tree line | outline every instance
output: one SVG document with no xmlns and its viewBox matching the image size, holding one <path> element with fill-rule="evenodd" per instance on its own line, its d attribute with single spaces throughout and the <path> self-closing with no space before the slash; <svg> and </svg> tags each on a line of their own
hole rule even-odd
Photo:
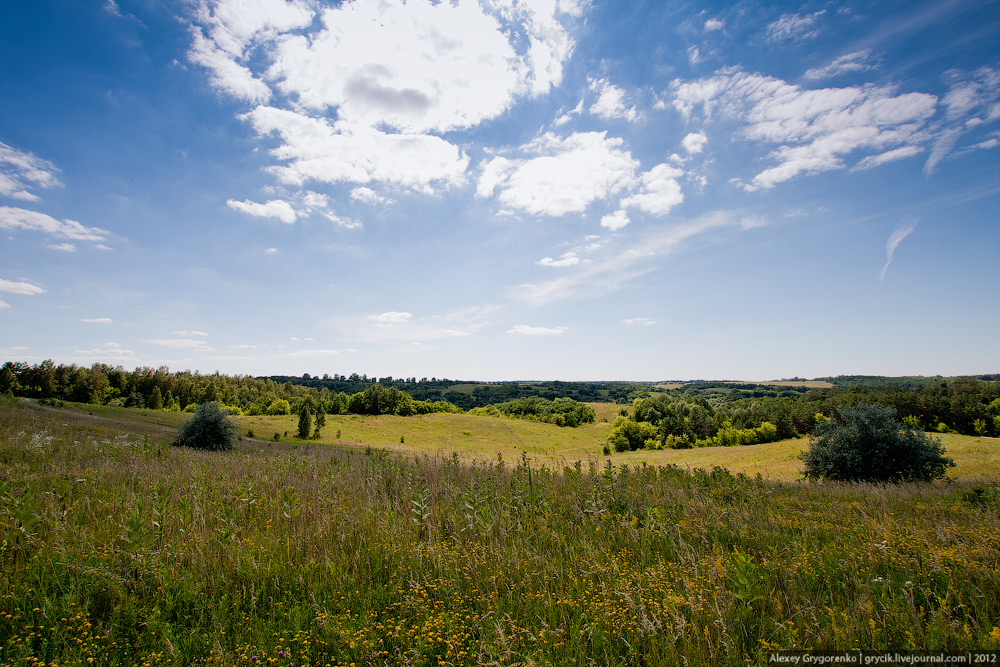
<svg viewBox="0 0 1000 667">
<path fill-rule="evenodd" d="M 730 386 L 725 383 L 693 383 L 674 389 L 649 393 L 634 400 L 631 409 L 623 408 L 608 441 L 608 448 L 623 451 L 645 448 L 678 448 L 762 443 L 812 434 L 818 426 L 836 415 L 840 409 L 861 405 L 877 404 L 892 409 L 900 420 L 913 428 L 926 431 L 1000 437 L 1000 382 L 969 377 L 949 378 L 861 378 L 854 376 L 842 385 L 828 388 L 780 388 L 768 390 L 765 386 Z M 747 391 L 762 395 L 748 397 Z"/>
</svg>

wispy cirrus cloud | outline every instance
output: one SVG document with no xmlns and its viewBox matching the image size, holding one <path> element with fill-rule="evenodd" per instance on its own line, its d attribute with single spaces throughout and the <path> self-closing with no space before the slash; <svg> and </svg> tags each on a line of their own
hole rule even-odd
<svg viewBox="0 0 1000 667">
<path fill-rule="evenodd" d="M 36 285 L 26 281 L 11 281 L 0 279 L 0 291 L 14 294 L 30 296 L 45 293 L 44 289 Z"/>
<path fill-rule="evenodd" d="M 183 338 L 179 339 L 160 339 L 146 340 L 147 343 L 164 347 L 176 350 L 183 350 L 195 352 L 213 352 L 214 348 L 210 347 L 204 340 L 199 340 L 188 338 Z"/>
<path fill-rule="evenodd" d="M 862 49 L 838 57 L 829 64 L 823 67 L 806 70 L 805 78 L 815 80 L 831 78 L 845 73 L 862 72 L 869 71 L 877 68 L 878 64 L 871 49 Z"/>
<path fill-rule="evenodd" d="M 907 217 L 899 222 L 887 241 L 886 246 L 886 260 L 879 276 L 880 281 L 884 279 L 891 263 L 895 252 L 900 243 L 914 231 L 919 221 L 919 218 L 911 218 Z"/>
<path fill-rule="evenodd" d="M 0 141 L 0 196 L 26 201 L 39 201 L 39 197 L 29 190 L 40 188 L 45 189 L 61 185 L 58 176 L 59 170 L 54 163 L 36 156 L 32 153 L 18 150 Z"/>
<path fill-rule="evenodd" d="M 547 336 L 560 335 L 567 331 L 567 327 L 563 326 L 552 327 L 530 326 L 532 325 L 519 324 L 506 331 L 507 334 L 535 336 Z"/>
<path fill-rule="evenodd" d="M 84 318 L 80 320 L 82 323 L 103 324 L 109 324 L 113 322 L 112 318 L 106 317 L 98 317 L 96 318 Z"/>
<path fill-rule="evenodd" d="M 615 291 L 657 268 L 663 257 L 679 251 L 682 245 L 698 237 L 715 233 L 723 233 L 727 235 L 764 226 L 765 222 L 762 218 L 733 211 L 721 210 L 667 226 L 658 226 L 628 241 L 604 248 L 587 262 L 570 267 L 558 278 L 538 283 L 522 284 L 514 292 L 512 300 L 537 307 L 560 301 L 584 298 L 597 298 Z"/>
<path fill-rule="evenodd" d="M 848 155 L 866 152 L 877 155 L 893 150 L 925 143 L 933 136 L 930 121 L 937 109 L 937 97 L 922 93 L 899 93 L 891 86 L 871 86 L 809 90 L 776 78 L 725 68 L 714 76 L 689 82 L 675 81 L 672 85 L 674 107 L 689 119 L 700 109 L 707 122 L 717 116 L 741 124 L 736 134 L 749 141 L 775 146 L 767 156 L 775 165 L 760 171 L 748 181 L 738 180 L 738 184 L 747 191 L 766 190 L 799 176 L 846 168 Z M 882 158 L 882 162 L 903 157 L 907 150 Z M 874 158 L 868 165 L 879 162 Z"/>
<path fill-rule="evenodd" d="M 819 17 L 826 13 L 824 9 L 810 14 L 786 13 L 768 25 L 766 31 L 768 41 L 790 41 L 807 39 L 816 37 L 820 31 L 817 25 Z"/>
<path fill-rule="evenodd" d="M 107 230 L 94 227 L 87 227 L 74 220 L 58 220 L 46 214 L 16 207 L 0 206 L 0 229 L 12 231 L 30 231 L 39 232 L 48 236 L 76 241 L 86 241 L 97 242 L 106 240 L 109 234 Z"/>
</svg>

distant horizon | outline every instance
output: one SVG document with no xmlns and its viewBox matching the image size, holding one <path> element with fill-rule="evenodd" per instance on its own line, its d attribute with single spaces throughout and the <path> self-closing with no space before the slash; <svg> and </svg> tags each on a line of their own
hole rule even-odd
<svg viewBox="0 0 1000 667">
<path fill-rule="evenodd" d="M 1000 371 L 956 374 L 928 374 L 887 375 L 864 373 L 846 373 L 808 377 L 800 376 L 763 379 L 735 378 L 697 378 L 681 379 L 677 378 L 648 380 L 631 378 L 599 379 L 523 378 L 486 379 L 432 374 L 417 375 L 409 374 L 400 375 L 390 374 L 370 375 L 366 373 L 353 371 L 349 373 L 325 371 L 319 374 L 306 371 L 302 373 L 232 373 L 219 370 L 206 371 L 188 368 L 178 369 L 163 365 L 154 366 L 142 365 L 131 367 L 99 361 L 84 364 L 60 361 L 48 357 L 40 361 L 34 362 L 11 359 L 0 360 L 0 366 L 7 363 L 26 363 L 33 366 L 48 360 L 57 365 L 72 365 L 90 367 L 95 364 L 103 364 L 114 368 L 120 366 L 123 370 L 130 371 L 146 368 L 157 370 L 165 366 L 171 374 L 188 372 L 199 376 L 221 375 L 239 377 L 265 378 L 276 377 L 301 378 L 308 374 L 310 379 L 323 380 L 325 376 L 341 376 L 347 378 L 357 375 L 370 381 L 377 382 L 391 378 L 393 382 L 408 382 L 410 377 L 419 382 L 432 380 L 474 384 L 507 383 L 521 383 L 525 384 L 555 382 L 578 383 L 620 383 L 659 384 L 713 382 L 763 384 L 787 382 L 807 382 L 848 377 L 864 377 L 893 379 L 902 378 L 932 379 L 937 378 L 978 378 L 982 376 L 1000 375 Z"/>
<path fill-rule="evenodd" d="M 178 3 L 114 0 L 79 3 L 38 0 L 5 7 L 0 40 L 0 358 L 213 369 L 232 374 L 299 374 L 325 368 L 358 368 L 380 375 L 561 378 L 710 377 L 956 376 L 1000 366 L 1000 39 L 1000 13 L 992 0 L 850 0 L 834 4 L 690 1 L 510 0 L 339 2 L 332 0 L 194 0 Z"/>
</svg>

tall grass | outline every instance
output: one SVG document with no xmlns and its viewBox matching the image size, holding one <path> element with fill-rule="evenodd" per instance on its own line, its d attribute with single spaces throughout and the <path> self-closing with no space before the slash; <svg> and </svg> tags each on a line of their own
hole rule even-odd
<svg viewBox="0 0 1000 667">
<path fill-rule="evenodd" d="M 296 451 L 245 447 L 228 454 L 170 448 L 164 437 L 72 422 L 55 412 L 5 402 L 0 416 L 0 663 L 34 665 L 243 665 L 702 664 L 738 665 L 760 662 L 772 648 L 980 648 L 1000 645 L 1000 494 L 994 486 L 957 482 L 896 487 L 784 484 L 713 471 L 586 462 L 554 468 L 523 458 L 467 463 L 456 457 L 390 454 L 376 448 L 345 451 L 316 446 Z"/>
</svg>

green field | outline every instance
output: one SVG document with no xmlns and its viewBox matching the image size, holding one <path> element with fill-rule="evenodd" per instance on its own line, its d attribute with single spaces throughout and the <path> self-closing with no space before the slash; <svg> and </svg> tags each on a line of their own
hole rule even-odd
<svg viewBox="0 0 1000 667">
<path fill-rule="evenodd" d="M 943 436 L 957 463 L 950 481 L 894 486 L 795 483 L 801 440 L 738 448 L 597 455 L 615 407 L 605 406 L 596 423 L 578 429 L 465 415 L 395 418 L 329 417 L 322 442 L 263 438 L 295 429 L 293 418 L 240 418 L 240 431 L 256 430 L 232 452 L 209 453 L 169 446 L 184 414 L 83 406 L 62 409 L 0 400 L 0 665 L 371 665 L 764 664 L 769 649 L 968 649 L 1000 647 L 1000 488 L 996 439 Z M 710 470 L 715 465 L 768 474 L 769 480 Z"/>
</svg>

